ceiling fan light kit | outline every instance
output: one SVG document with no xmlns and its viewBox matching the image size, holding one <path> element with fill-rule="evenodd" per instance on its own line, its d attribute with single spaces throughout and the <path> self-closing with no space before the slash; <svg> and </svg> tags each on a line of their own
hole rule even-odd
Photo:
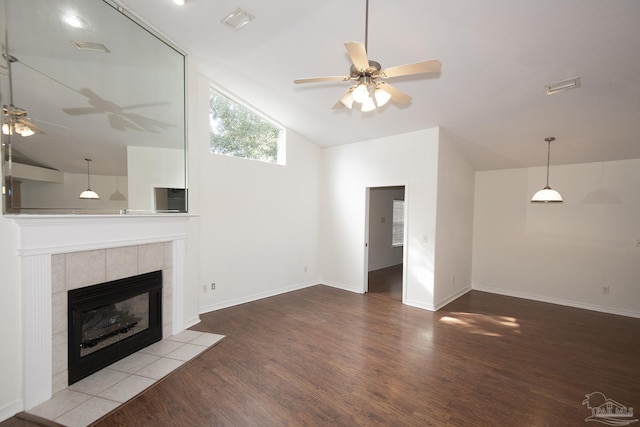
<svg viewBox="0 0 640 427">
<path fill-rule="evenodd" d="M 351 86 L 335 105 L 333 109 L 345 107 L 351 109 L 354 102 L 360 103 L 362 112 L 369 112 L 381 107 L 391 100 L 399 104 L 408 104 L 412 98 L 398 89 L 383 81 L 375 80 L 411 75 L 436 72 L 441 71 L 441 63 L 437 60 L 425 61 L 397 66 L 385 69 L 377 62 L 369 59 L 367 53 L 369 0 L 366 0 L 365 23 L 365 43 L 353 42 L 345 42 L 345 47 L 352 62 L 348 76 L 332 76 L 305 78 L 293 80 L 295 84 L 306 83 L 313 83 L 338 80 L 345 81 L 355 80 L 357 84 Z"/>
<path fill-rule="evenodd" d="M 563 202 L 562 195 L 561 197 L 560 193 L 550 188 L 549 183 L 549 176 L 550 154 L 550 146 L 551 142 L 555 141 L 555 137 L 544 138 L 548 145 L 547 169 L 546 174 L 546 186 L 541 190 L 535 193 L 530 202 L 541 202 L 545 203 L 554 202 Z"/>
</svg>

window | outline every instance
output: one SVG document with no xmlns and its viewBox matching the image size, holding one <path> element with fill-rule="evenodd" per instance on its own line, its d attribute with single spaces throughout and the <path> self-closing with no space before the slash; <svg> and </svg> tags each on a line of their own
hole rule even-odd
<svg viewBox="0 0 640 427">
<path fill-rule="evenodd" d="M 210 151 L 213 153 L 280 164 L 284 164 L 284 129 L 276 125 L 255 112 L 210 88 L 209 93 L 210 108 L 209 113 L 210 135 Z"/>
<path fill-rule="evenodd" d="M 400 247 L 404 245 L 404 200 L 393 200 L 393 213 L 392 236 L 392 247 Z"/>
</svg>

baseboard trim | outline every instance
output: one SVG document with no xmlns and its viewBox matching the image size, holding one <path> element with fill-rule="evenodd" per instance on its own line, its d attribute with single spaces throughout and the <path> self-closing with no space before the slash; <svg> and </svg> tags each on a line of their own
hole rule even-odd
<svg viewBox="0 0 640 427">
<path fill-rule="evenodd" d="M 472 290 L 472 288 L 470 285 L 452 294 L 443 300 L 442 300 L 435 305 L 435 311 L 437 311 L 458 298 Z"/>
<path fill-rule="evenodd" d="M 214 304 L 203 306 L 199 308 L 199 314 L 202 314 L 246 303 L 251 302 L 270 297 L 302 289 L 320 284 L 314 280 L 313 282 L 307 282 L 287 287 L 280 288 L 266 292 L 255 294 L 240 298 L 229 300 Z"/>
<path fill-rule="evenodd" d="M 636 318 L 640 318 L 640 312 L 597 305 L 568 300 L 561 299 L 533 294 L 518 292 L 504 289 L 472 284 L 472 289 L 485 292 L 507 296 L 519 298 L 560 305 L 610 314 Z"/>
<path fill-rule="evenodd" d="M 368 272 L 371 272 L 387 268 L 394 267 L 400 265 L 402 265 L 402 262 L 398 262 L 400 263 L 387 264 L 389 265 L 374 266 L 369 269 Z"/>
<path fill-rule="evenodd" d="M 404 304 L 409 306 L 426 310 L 434 312 L 436 309 L 434 305 L 426 304 L 421 301 L 407 299 L 404 303 Z"/>
<path fill-rule="evenodd" d="M 327 281 L 321 281 L 319 284 L 327 285 L 328 286 L 339 289 L 355 293 L 363 294 L 364 293 L 362 289 L 358 289 L 350 286 L 335 282 Z"/>
<path fill-rule="evenodd" d="M 199 316 L 197 316 L 185 322 L 185 329 L 187 329 L 201 322 L 201 320 Z"/>
<path fill-rule="evenodd" d="M 1 422 L 7 419 L 24 410 L 24 405 L 22 400 L 16 400 L 1 407 L 0 408 L 0 422 Z"/>
</svg>

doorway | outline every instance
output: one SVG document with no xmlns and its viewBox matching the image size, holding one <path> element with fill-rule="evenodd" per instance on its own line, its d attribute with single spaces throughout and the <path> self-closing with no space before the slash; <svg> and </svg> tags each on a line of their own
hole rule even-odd
<svg viewBox="0 0 640 427">
<path fill-rule="evenodd" d="M 384 187 L 371 187 L 367 189 L 366 230 L 367 239 L 366 250 L 366 283 L 365 292 L 372 296 L 402 301 L 404 300 L 404 267 L 405 211 L 405 186 L 388 186 Z"/>
</svg>

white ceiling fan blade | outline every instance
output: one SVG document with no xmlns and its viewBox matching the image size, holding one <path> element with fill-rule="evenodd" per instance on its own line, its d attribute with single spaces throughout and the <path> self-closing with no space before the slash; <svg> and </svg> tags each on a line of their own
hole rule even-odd
<svg viewBox="0 0 640 427">
<path fill-rule="evenodd" d="M 379 77 L 386 78 L 396 77 L 426 73 L 435 72 L 440 72 L 442 65 L 439 60 L 432 60 L 426 61 L 392 67 L 379 71 Z"/>
<path fill-rule="evenodd" d="M 369 69 L 369 62 L 364 44 L 357 42 L 346 42 L 345 46 L 353 64 L 358 71 L 363 71 Z"/>
<path fill-rule="evenodd" d="M 294 80 L 295 85 L 296 84 L 305 83 L 311 83 L 329 81 L 346 81 L 350 79 L 350 77 L 346 76 L 327 76 L 323 77 L 319 77 L 303 78 Z"/>
<path fill-rule="evenodd" d="M 399 104 L 406 104 L 412 101 L 412 97 L 399 90 L 393 86 L 385 82 L 378 82 L 378 88 L 382 89 L 390 94 L 393 101 Z"/>
</svg>

